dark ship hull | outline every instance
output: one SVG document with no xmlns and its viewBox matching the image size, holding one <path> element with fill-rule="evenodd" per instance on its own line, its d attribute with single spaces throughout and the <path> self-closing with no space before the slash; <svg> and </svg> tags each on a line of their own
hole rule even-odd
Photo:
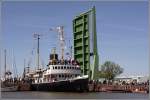
<svg viewBox="0 0 150 100">
<path fill-rule="evenodd" d="M 18 86 L 13 86 L 9 87 L 1 87 L 1 92 L 13 92 L 18 90 Z"/>
<path fill-rule="evenodd" d="M 57 81 L 53 82 L 45 83 L 31 84 L 31 89 L 34 91 L 51 91 L 66 92 L 70 92 L 68 91 L 75 92 L 81 92 L 88 91 L 88 78 L 77 78 L 75 79 L 65 80 L 61 81 Z"/>
<path fill-rule="evenodd" d="M 5 81 L 1 82 L 1 92 L 11 92 L 19 90 L 18 89 L 18 85 L 13 83 L 14 82 L 8 82 Z"/>
</svg>

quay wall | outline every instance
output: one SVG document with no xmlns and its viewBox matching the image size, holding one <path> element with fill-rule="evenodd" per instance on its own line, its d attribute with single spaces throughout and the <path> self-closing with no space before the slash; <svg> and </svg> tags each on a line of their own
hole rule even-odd
<svg viewBox="0 0 150 100">
<path fill-rule="evenodd" d="M 90 84 L 88 84 L 89 90 L 89 92 L 125 92 L 136 93 L 134 92 L 139 93 L 149 93 L 149 85 L 118 85 L 106 84 L 92 83 Z"/>
</svg>

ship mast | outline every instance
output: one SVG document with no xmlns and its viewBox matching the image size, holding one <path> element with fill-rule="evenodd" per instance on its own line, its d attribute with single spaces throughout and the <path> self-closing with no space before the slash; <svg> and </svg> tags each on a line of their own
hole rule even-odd
<svg viewBox="0 0 150 100">
<path fill-rule="evenodd" d="M 4 53 L 4 57 L 5 61 L 4 66 L 4 78 L 6 81 L 6 53 L 7 53 L 5 48 Z"/>
<path fill-rule="evenodd" d="M 39 55 L 40 57 L 39 50 L 39 44 L 40 36 L 42 35 L 38 34 L 35 33 L 34 36 L 35 39 L 37 39 L 37 64 L 38 70 L 40 68 L 39 65 Z"/>
<path fill-rule="evenodd" d="M 42 72 L 40 68 L 39 59 L 40 55 L 39 50 L 40 52 L 39 47 L 39 42 L 41 34 L 36 34 L 35 32 L 34 37 L 36 40 L 37 38 L 37 64 L 38 76 L 39 74 L 38 78 L 38 82 L 39 84 L 39 79 L 41 76 L 41 72 Z"/>
<path fill-rule="evenodd" d="M 25 78 L 26 74 L 25 68 L 26 64 L 25 66 L 26 63 L 26 60 L 24 58 L 24 67 L 23 78 Z"/>
<path fill-rule="evenodd" d="M 72 60 L 72 46 L 70 42 L 70 41 L 69 39 L 70 47 L 70 56 Z"/>
</svg>

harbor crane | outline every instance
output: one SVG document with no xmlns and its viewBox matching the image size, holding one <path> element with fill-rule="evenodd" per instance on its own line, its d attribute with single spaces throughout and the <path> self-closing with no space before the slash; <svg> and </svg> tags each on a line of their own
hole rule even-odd
<svg viewBox="0 0 150 100">
<path fill-rule="evenodd" d="M 65 45 L 64 32 L 64 26 L 59 26 L 55 28 L 50 28 L 50 31 L 56 31 L 58 33 L 59 39 L 61 50 L 61 60 L 64 61 L 64 53 Z"/>
</svg>

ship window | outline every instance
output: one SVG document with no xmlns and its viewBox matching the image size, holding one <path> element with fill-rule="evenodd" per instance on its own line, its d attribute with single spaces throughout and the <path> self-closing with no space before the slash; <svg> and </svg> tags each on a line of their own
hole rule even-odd
<svg viewBox="0 0 150 100">
<path fill-rule="evenodd" d="M 54 68 L 57 69 L 57 66 Z"/>
<path fill-rule="evenodd" d="M 63 69 L 63 66 L 61 66 L 61 69 Z"/>
<path fill-rule="evenodd" d="M 65 79 L 67 76 L 68 75 L 65 75 Z"/>
<path fill-rule="evenodd" d="M 74 69 L 74 67 L 71 68 Z"/>
<path fill-rule="evenodd" d="M 58 66 L 58 69 L 60 69 L 60 66 Z"/>
<path fill-rule="evenodd" d="M 63 73 L 62 76 L 63 77 L 64 77 Z"/>
<path fill-rule="evenodd" d="M 54 70 L 54 65 L 53 68 Z"/>
<path fill-rule="evenodd" d="M 58 76 L 61 77 L 61 75 Z"/>
<path fill-rule="evenodd" d="M 64 69 L 66 69 L 66 66 L 64 66 Z"/>
<path fill-rule="evenodd" d="M 70 68 L 71 70 L 71 67 Z"/>
</svg>

